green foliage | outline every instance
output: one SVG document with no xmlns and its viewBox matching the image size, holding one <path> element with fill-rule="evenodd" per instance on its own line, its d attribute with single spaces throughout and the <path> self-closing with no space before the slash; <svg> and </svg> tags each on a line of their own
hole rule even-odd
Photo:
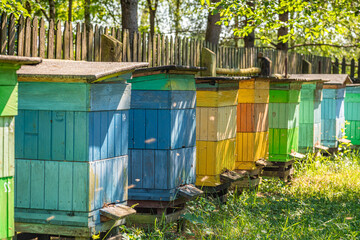
<svg viewBox="0 0 360 240">
<path fill-rule="evenodd" d="M 28 12 L 23 5 L 21 1 L 13 0 L 0 0 L 0 6 L 1 12 L 10 13 L 8 14 L 13 13 L 15 17 L 16 18 L 17 18 L 21 15 L 28 16 L 30 16 Z"/>
</svg>

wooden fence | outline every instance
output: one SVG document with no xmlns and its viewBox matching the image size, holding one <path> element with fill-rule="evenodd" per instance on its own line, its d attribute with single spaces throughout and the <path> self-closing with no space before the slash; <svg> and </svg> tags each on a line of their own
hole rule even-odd
<svg viewBox="0 0 360 240">
<path fill-rule="evenodd" d="M 96 61 L 101 61 L 101 35 L 106 34 L 114 37 L 122 42 L 122 61 L 126 62 L 135 61 L 149 62 L 150 66 L 169 65 L 167 64 L 200 66 L 200 53 L 203 46 L 207 47 L 214 51 L 217 55 L 217 66 L 224 68 L 244 68 L 257 66 L 257 55 L 261 52 L 272 60 L 272 73 L 285 73 L 285 63 L 287 63 L 287 73 L 301 73 L 303 59 L 307 60 L 312 63 L 312 73 L 331 73 L 332 62 L 330 58 L 322 57 L 311 55 L 302 55 L 291 51 L 287 55 L 280 51 L 270 49 L 254 48 L 250 49 L 242 48 L 229 47 L 211 44 L 202 40 L 169 36 L 156 34 L 152 40 L 148 33 L 137 33 L 130 44 L 128 31 L 122 31 L 117 28 L 111 28 L 95 25 L 86 30 L 85 23 L 78 23 L 74 24 L 67 22 L 45 22 L 44 19 L 20 17 L 16 20 L 13 14 L 9 15 L 2 13 L 0 23 L 0 54 L 16 55 L 21 56 L 38 56 L 43 58 Z"/>
<path fill-rule="evenodd" d="M 333 73 L 344 73 L 349 74 L 353 81 L 358 82 L 360 82 L 360 58 L 356 60 L 357 59 L 351 59 L 350 63 L 347 63 L 346 59 L 347 58 L 343 57 L 341 62 L 340 63 L 338 59 L 335 59 L 335 62 L 333 62 Z M 357 66 L 356 64 L 357 62 Z"/>
</svg>

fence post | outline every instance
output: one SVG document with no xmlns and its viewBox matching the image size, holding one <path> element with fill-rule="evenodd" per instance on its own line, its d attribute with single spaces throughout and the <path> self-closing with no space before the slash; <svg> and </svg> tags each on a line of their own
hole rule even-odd
<svg viewBox="0 0 360 240">
<path fill-rule="evenodd" d="M 342 62 L 342 69 L 341 73 L 343 74 L 346 73 L 346 62 L 345 57 L 343 57 Z"/>
<path fill-rule="evenodd" d="M 353 58 L 351 61 L 351 66 L 350 77 L 353 79 L 355 76 L 355 61 Z"/>
<path fill-rule="evenodd" d="M 333 66 L 333 74 L 338 74 L 339 72 L 339 62 L 337 58 L 336 57 L 335 62 Z"/>
<path fill-rule="evenodd" d="M 311 72 L 312 68 L 312 64 L 308 61 L 304 59 L 302 61 L 302 74 L 311 74 L 312 70 Z"/>
</svg>

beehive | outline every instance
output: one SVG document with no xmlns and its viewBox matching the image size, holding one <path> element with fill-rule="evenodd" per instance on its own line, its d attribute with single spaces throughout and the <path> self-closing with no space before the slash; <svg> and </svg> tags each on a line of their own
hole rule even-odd
<svg viewBox="0 0 360 240">
<path fill-rule="evenodd" d="M 14 155 L 14 145 L 15 121 L 14 116 L 17 115 L 18 109 L 18 85 L 16 72 L 22 64 L 34 64 L 38 63 L 42 60 L 38 58 L 32 58 L 8 56 L 4 56 L 0 55 L 0 239 L 10 239 L 14 234 L 15 229 L 14 224 L 14 174 L 15 170 Z"/>
<path fill-rule="evenodd" d="M 197 96 L 196 119 L 196 148 L 197 150 L 196 185 L 201 187 L 206 185 L 211 187 L 221 185 L 220 174 L 227 170 L 234 170 L 236 157 L 235 153 L 236 143 L 236 110 L 238 91 L 238 83 L 241 78 L 227 77 L 198 77 L 196 80 Z"/>
<path fill-rule="evenodd" d="M 301 78 L 305 78 L 309 80 L 321 80 L 325 81 L 323 87 L 323 96 L 321 104 L 321 144 L 326 147 L 332 148 L 336 148 L 338 145 L 338 139 L 341 139 L 344 135 L 345 131 L 344 130 L 345 126 L 344 101 L 346 91 L 345 88 L 347 84 L 352 83 L 350 77 L 346 74 L 303 74 Z"/>
<path fill-rule="evenodd" d="M 129 200 L 136 200 L 172 201 L 178 197 L 178 188 L 184 184 L 195 184 L 196 150 L 195 146 L 196 140 L 196 94 L 194 74 L 199 71 L 199 67 L 163 66 L 136 71 L 132 80 L 130 120 L 129 147 L 129 186 Z"/>
<path fill-rule="evenodd" d="M 148 65 L 143 63 L 105 63 L 45 60 L 36 67 L 22 67 L 19 72 L 19 114 L 16 120 L 16 170 L 15 217 L 17 230 L 23 232 L 89 237 L 96 232 L 108 230 L 113 225 L 119 225 L 123 221 L 103 221 L 101 212 L 106 210 L 107 204 L 124 204 L 127 200 L 128 146 L 128 136 L 130 97 L 130 85 L 125 82 L 135 68 Z"/>
<path fill-rule="evenodd" d="M 360 85 L 358 84 L 352 84 L 346 86 L 345 108 L 345 119 L 349 124 L 345 126 L 346 128 L 346 132 L 345 130 L 346 135 L 353 145 L 355 145 L 359 146 L 360 144 L 360 110 L 359 112 L 360 106 Z"/>
<path fill-rule="evenodd" d="M 268 119 L 269 97 L 269 80 L 265 78 L 251 78 L 253 79 L 241 80 L 239 83 L 237 114 L 236 154 L 237 154 L 236 164 L 235 168 L 237 169 L 252 170 L 256 168 L 255 162 L 260 159 L 264 159 L 267 157 L 268 145 Z"/>
<path fill-rule="evenodd" d="M 294 159 L 289 155 L 293 152 L 298 152 L 299 123 L 299 107 L 300 99 L 301 81 L 286 79 L 276 80 L 278 79 L 273 79 L 270 84 L 269 117 L 269 161 L 280 162 L 286 162 Z"/>
</svg>

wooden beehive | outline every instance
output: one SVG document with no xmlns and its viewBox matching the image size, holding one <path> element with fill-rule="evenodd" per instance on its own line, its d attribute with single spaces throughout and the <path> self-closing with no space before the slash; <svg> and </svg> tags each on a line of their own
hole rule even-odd
<svg viewBox="0 0 360 240">
<path fill-rule="evenodd" d="M 15 217 L 17 230 L 23 232 L 88 237 L 97 232 L 105 231 L 124 221 L 112 220 L 103 216 L 109 204 L 127 204 L 128 136 L 130 97 L 130 85 L 126 83 L 134 68 L 148 66 L 144 63 L 105 63 L 45 60 L 36 67 L 22 67 L 19 71 L 19 114 L 16 120 L 16 170 Z"/>
<path fill-rule="evenodd" d="M 268 119 L 269 97 L 269 79 L 260 77 L 240 81 L 239 84 L 237 112 L 236 156 L 237 156 L 235 169 L 252 170 L 256 168 L 255 162 L 258 160 L 267 158 L 268 144 Z"/>
<path fill-rule="evenodd" d="M 129 147 L 129 186 L 129 199 L 134 200 L 172 201 L 179 197 L 179 189 L 180 185 L 195 183 L 196 152 L 195 144 L 196 138 L 196 96 L 194 75 L 200 68 L 175 66 L 163 66 L 135 71 L 132 81 L 130 120 Z"/>
<path fill-rule="evenodd" d="M 302 85 L 301 92 L 299 122 L 299 152 L 303 153 L 310 152 L 314 151 L 316 146 L 321 147 L 321 109 L 322 93 L 323 85 L 324 81 L 320 80 L 316 80 L 313 76 L 309 79 L 310 74 L 295 74 L 290 77 L 297 79 L 301 79 L 309 81 Z"/>
<path fill-rule="evenodd" d="M 352 83 L 350 77 L 346 74 L 303 74 L 301 77 L 310 80 L 321 80 L 325 81 L 323 87 L 323 97 L 321 103 L 321 145 L 331 148 L 336 148 L 338 145 L 338 139 L 340 139 L 344 136 L 345 130 L 344 132 L 345 126 L 344 101 L 346 92 L 345 88 L 347 84 Z"/>
<path fill-rule="evenodd" d="M 286 162 L 294 159 L 289 155 L 293 152 L 298 152 L 299 120 L 299 107 L 300 99 L 301 81 L 286 79 L 273 79 L 270 84 L 269 117 L 269 161 L 280 162 Z"/>
<path fill-rule="evenodd" d="M 345 108 L 345 119 L 348 123 L 349 124 L 345 126 L 346 128 L 346 132 L 345 130 L 346 135 L 353 145 L 359 146 L 360 144 L 360 89 L 360 85 L 358 84 L 351 84 L 346 86 Z"/>
<path fill-rule="evenodd" d="M 15 232 L 14 221 L 14 175 L 15 171 L 14 154 L 14 145 L 15 121 L 14 116 L 16 116 L 18 111 L 18 85 L 16 72 L 22 64 L 37 64 L 42 60 L 38 58 L 32 58 L 8 56 L 0 55 L 0 239 L 11 239 Z"/>
<path fill-rule="evenodd" d="M 237 77 L 198 77 L 196 80 L 197 96 L 196 119 L 196 150 L 197 155 L 196 170 L 196 185 L 201 187 L 206 186 L 214 187 L 222 184 L 220 177 L 222 173 L 228 170 L 234 170 L 236 157 L 235 153 L 236 145 L 236 110 L 238 91 L 238 86 L 239 80 L 244 79 Z"/>
</svg>

